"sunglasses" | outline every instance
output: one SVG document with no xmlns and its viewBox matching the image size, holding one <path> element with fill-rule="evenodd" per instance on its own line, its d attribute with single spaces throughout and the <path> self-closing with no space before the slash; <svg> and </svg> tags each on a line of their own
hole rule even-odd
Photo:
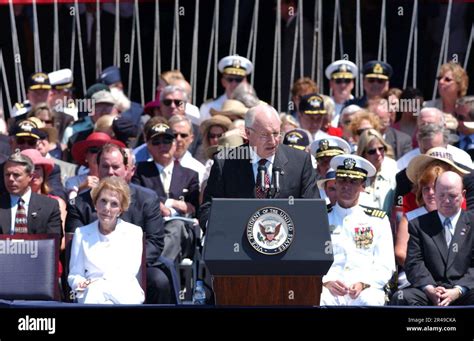
<svg viewBox="0 0 474 341">
<path fill-rule="evenodd" d="M 374 82 L 381 84 L 385 83 L 387 80 L 375 78 L 367 78 L 367 81 L 370 83 L 376 83 Z"/>
<path fill-rule="evenodd" d="M 167 145 L 172 144 L 173 140 L 171 139 L 154 139 L 156 140 L 152 140 L 151 143 L 152 145 L 157 146 L 162 144 L 166 144 Z"/>
<path fill-rule="evenodd" d="M 243 78 L 235 77 L 225 77 L 224 79 L 228 82 L 232 82 L 241 83 L 243 80 Z"/>
<path fill-rule="evenodd" d="M 29 146 L 35 146 L 37 145 L 37 141 L 36 139 L 24 138 L 18 137 L 20 138 L 16 138 L 16 142 L 18 145 L 22 145 L 27 144 Z"/>
<path fill-rule="evenodd" d="M 42 122 L 46 124 L 52 124 L 55 122 L 52 120 L 43 120 Z"/>
<path fill-rule="evenodd" d="M 340 79 L 336 79 L 333 81 L 337 84 L 348 84 L 353 81 L 351 80 L 353 79 L 342 78 L 338 78 Z"/>
<path fill-rule="evenodd" d="M 173 99 L 175 100 L 169 99 L 165 99 L 160 103 L 162 103 L 166 106 L 171 106 L 172 102 L 173 103 L 178 107 L 183 105 L 184 103 L 184 101 L 183 100 L 179 100 Z"/>
<path fill-rule="evenodd" d="M 95 154 L 99 153 L 99 152 L 101 148 L 96 146 L 91 146 L 93 147 L 89 147 L 87 150 L 88 153 Z"/>
<path fill-rule="evenodd" d="M 180 137 L 183 139 L 187 138 L 188 136 L 189 138 L 189 134 L 183 133 L 174 133 L 176 138 L 179 136 Z"/>
<path fill-rule="evenodd" d="M 383 154 L 385 151 L 385 147 L 379 147 L 377 148 L 368 149 L 367 151 L 367 154 L 371 155 L 375 155 L 377 151 L 381 154 Z"/>
<path fill-rule="evenodd" d="M 438 82 L 442 80 L 446 81 L 444 82 L 449 82 L 453 81 L 453 78 L 445 77 L 438 76 L 437 78 Z"/>
<path fill-rule="evenodd" d="M 210 139 L 219 138 L 223 135 L 222 133 L 218 134 L 208 133 L 208 138 Z"/>
</svg>

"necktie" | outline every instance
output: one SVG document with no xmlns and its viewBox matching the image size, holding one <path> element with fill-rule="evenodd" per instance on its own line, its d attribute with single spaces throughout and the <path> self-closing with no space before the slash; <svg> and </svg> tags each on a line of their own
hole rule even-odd
<svg viewBox="0 0 474 341">
<path fill-rule="evenodd" d="M 450 218 L 446 218 L 443 225 L 444 225 L 445 231 L 445 237 L 448 248 L 449 247 L 451 243 L 453 235 L 452 230 L 452 226 Z"/>
<path fill-rule="evenodd" d="M 24 204 L 24 200 L 21 198 L 19 198 L 17 206 L 17 209 L 15 218 L 15 222 L 14 233 L 27 233 L 27 217 L 25 208 L 23 204 Z"/>
<path fill-rule="evenodd" d="M 163 169 L 161 173 L 161 178 L 163 186 L 165 192 L 167 197 L 169 196 L 170 181 L 170 177 L 165 169 Z"/>
<path fill-rule="evenodd" d="M 266 189 L 268 189 L 270 184 L 270 179 L 267 171 L 266 170 L 264 178 L 265 188 L 261 188 L 261 175 L 257 168 L 256 188 L 256 197 L 259 198 L 265 198 L 266 196 Z M 258 166 L 265 166 L 267 161 L 266 159 L 262 159 L 258 161 Z"/>
</svg>

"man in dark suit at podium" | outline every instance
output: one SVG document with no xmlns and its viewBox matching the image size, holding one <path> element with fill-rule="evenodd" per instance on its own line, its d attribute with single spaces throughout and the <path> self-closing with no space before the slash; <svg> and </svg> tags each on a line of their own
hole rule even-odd
<svg viewBox="0 0 474 341">
<path fill-rule="evenodd" d="M 281 144 L 280 118 L 276 110 L 267 104 L 262 104 L 250 109 L 247 113 L 245 119 L 246 132 L 249 142 L 235 149 L 221 150 L 214 156 L 214 163 L 208 181 L 199 215 L 201 228 L 205 230 L 210 211 L 212 198 L 320 198 L 316 183 L 316 174 L 311 162 L 310 154 Z"/>
</svg>

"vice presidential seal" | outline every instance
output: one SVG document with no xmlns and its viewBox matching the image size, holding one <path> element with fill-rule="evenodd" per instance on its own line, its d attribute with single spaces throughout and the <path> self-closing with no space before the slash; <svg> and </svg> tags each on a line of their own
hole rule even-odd
<svg viewBox="0 0 474 341">
<path fill-rule="evenodd" d="M 251 246 L 257 251 L 266 255 L 272 255 L 280 253 L 286 250 L 292 243 L 294 235 L 294 225 L 289 215 L 284 211 L 279 208 L 273 207 L 265 207 L 254 213 L 247 224 L 247 238 Z"/>
</svg>

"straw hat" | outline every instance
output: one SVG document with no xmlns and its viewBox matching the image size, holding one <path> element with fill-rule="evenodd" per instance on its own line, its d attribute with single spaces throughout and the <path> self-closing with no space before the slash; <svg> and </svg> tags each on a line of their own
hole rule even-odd
<svg viewBox="0 0 474 341">
<path fill-rule="evenodd" d="M 469 174 L 471 172 L 469 170 L 462 168 L 466 166 L 464 166 L 454 160 L 453 156 L 446 148 L 442 147 L 436 147 L 429 150 L 424 154 L 419 155 L 412 159 L 409 164 L 406 172 L 407 176 L 412 183 L 416 183 L 418 177 L 422 172 L 432 161 L 437 160 L 441 161 L 451 166 L 461 175 Z"/>
<path fill-rule="evenodd" d="M 228 149 L 237 147 L 243 144 L 244 142 L 242 136 L 233 132 L 229 134 L 224 134 L 223 136 L 219 138 L 218 143 L 218 145 L 211 146 L 207 148 L 206 152 L 207 158 L 212 159 L 214 154 L 223 149 Z"/>
<path fill-rule="evenodd" d="M 212 108 L 211 107 L 210 112 L 212 116 L 219 115 L 227 116 L 228 117 L 232 120 L 238 118 L 244 119 L 246 114 L 249 109 L 241 102 L 237 100 L 229 99 L 225 101 L 224 100 L 221 111 L 216 110 Z"/>
<path fill-rule="evenodd" d="M 219 126 L 223 127 L 227 130 L 229 129 L 232 123 L 232 122 L 228 117 L 221 115 L 215 115 L 208 119 L 207 119 L 201 123 L 200 127 L 200 131 L 203 138 L 207 138 L 206 137 L 209 131 L 212 126 Z"/>
</svg>

